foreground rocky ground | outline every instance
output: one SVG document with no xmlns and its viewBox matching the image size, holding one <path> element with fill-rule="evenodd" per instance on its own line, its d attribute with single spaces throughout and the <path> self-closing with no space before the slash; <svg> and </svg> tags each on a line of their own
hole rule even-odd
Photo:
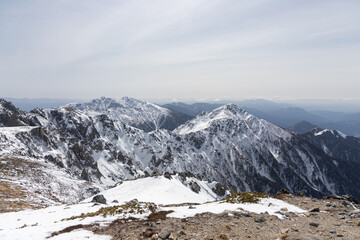
<svg viewBox="0 0 360 240">
<path fill-rule="evenodd" d="M 360 206 L 346 199 L 330 199 L 322 200 L 305 197 L 295 196 L 288 194 L 282 194 L 275 197 L 309 211 L 304 214 L 297 214 L 287 211 L 287 209 L 282 209 L 283 219 L 265 213 L 259 214 L 244 212 L 225 212 L 221 214 L 205 213 L 199 214 L 193 217 L 183 219 L 173 218 L 166 218 L 166 212 L 151 215 L 148 220 L 138 220 L 120 219 L 116 220 L 106 227 L 101 227 L 96 225 L 86 226 L 78 226 L 74 228 L 85 228 L 92 231 L 97 234 L 104 234 L 111 235 L 114 240 L 137 239 L 177 239 L 181 240 L 224 239 L 232 239 L 236 240 L 247 239 L 294 239 L 304 240 L 327 239 L 346 239 L 351 240 L 360 239 L 360 210 L 357 210 Z M 64 232 L 73 230 L 67 228 Z"/>
</svg>

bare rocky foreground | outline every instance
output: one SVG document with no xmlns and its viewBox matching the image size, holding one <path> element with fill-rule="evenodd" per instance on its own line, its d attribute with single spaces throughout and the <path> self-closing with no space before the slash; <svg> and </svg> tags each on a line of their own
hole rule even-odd
<svg viewBox="0 0 360 240">
<path fill-rule="evenodd" d="M 111 235 L 114 240 L 151 239 L 174 239 L 185 240 L 236 239 L 290 239 L 308 240 L 323 239 L 346 239 L 351 240 L 360 239 L 360 206 L 344 199 L 332 199 L 322 200 L 284 194 L 276 196 L 276 197 L 309 211 L 300 215 L 290 212 L 285 209 L 281 211 L 285 218 L 281 219 L 275 216 L 271 216 L 267 214 L 262 214 L 231 212 L 225 212 L 221 214 L 205 213 L 184 219 L 172 218 L 166 218 L 166 211 L 152 216 L 148 220 L 124 219 L 120 219 L 116 220 L 106 227 L 101 227 L 96 225 L 84 226 L 80 225 L 71 227 L 55 234 L 60 234 L 80 228 L 85 228 L 92 231 L 97 234 L 102 234 Z"/>
</svg>

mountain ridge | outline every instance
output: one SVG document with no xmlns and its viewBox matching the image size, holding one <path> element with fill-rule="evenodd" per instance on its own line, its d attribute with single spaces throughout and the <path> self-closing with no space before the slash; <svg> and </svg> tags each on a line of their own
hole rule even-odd
<svg viewBox="0 0 360 240">
<path fill-rule="evenodd" d="M 102 110 L 97 112 L 79 109 L 69 105 L 55 109 L 37 109 L 21 116 L 33 127 L 27 131 L 5 131 L 9 128 L 0 128 L 0 144 L 9 151 L 0 150 L 0 158 L 11 156 L 41 161 L 56 167 L 70 176 L 90 182 L 93 188 L 106 189 L 125 179 L 132 179 L 158 173 L 188 172 L 210 181 L 216 181 L 224 185 L 234 186 L 240 191 L 257 191 L 273 193 L 284 187 L 295 193 L 303 189 L 307 194 L 318 197 L 328 194 L 340 194 L 351 193 L 356 197 L 360 197 L 358 181 L 359 177 L 351 170 L 360 167 L 358 163 L 344 159 L 337 159 L 328 155 L 316 146 L 308 139 L 258 118 L 232 104 L 219 107 L 211 112 L 202 114 L 171 131 L 164 129 L 155 129 L 148 132 L 125 123 L 120 119 L 111 116 Z M 202 122 L 206 127 L 194 131 L 194 126 Z M 12 139 L 11 145 L 7 140 Z"/>
</svg>

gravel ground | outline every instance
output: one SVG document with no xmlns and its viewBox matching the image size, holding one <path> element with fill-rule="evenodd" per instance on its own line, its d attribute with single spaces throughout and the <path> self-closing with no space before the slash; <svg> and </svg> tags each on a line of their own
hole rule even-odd
<svg viewBox="0 0 360 240">
<path fill-rule="evenodd" d="M 360 211 L 356 209 L 360 206 L 352 203 L 346 200 L 321 200 L 284 194 L 277 197 L 289 203 L 300 207 L 309 212 L 299 215 L 289 212 L 285 208 L 281 211 L 285 218 L 281 219 L 275 216 L 271 216 L 266 213 L 262 214 L 231 212 L 226 212 L 219 214 L 207 213 L 199 214 L 194 217 L 184 219 L 170 218 L 166 218 L 166 213 L 160 213 L 147 220 L 140 220 L 118 219 L 108 226 L 104 227 L 94 226 L 88 228 L 98 234 L 110 234 L 114 240 L 157 239 L 201 240 L 204 239 L 231 239 L 235 240 L 250 239 L 261 239 L 265 240 L 274 239 L 300 239 L 304 240 L 327 239 L 346 239 L 351 240 L 360 239 Z"/>
</svg>

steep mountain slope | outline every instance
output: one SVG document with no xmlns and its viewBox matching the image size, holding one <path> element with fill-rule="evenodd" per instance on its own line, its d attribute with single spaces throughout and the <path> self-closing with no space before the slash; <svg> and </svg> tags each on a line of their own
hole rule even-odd
<svg viewBox="0 0 360 240">
<path fill-rule="evenodd" d="M 15 157 L 52 165 L 70 177 L 88 181 L 90 185 L 99 188 L 111 187 L 121 180 L 168 172 L 186 172 L 197 176 L 205 180 L 216 181 L 222 184 L 236 187 L 239 191 L 251 190 L 274 193 L 283 187 L 295 192 L 302 190 L 313 196 L 320 196 L 326 194 L 342 194 L 349 193 L 359 198 L 360 176 L 353 170 L 359 168 L 360 164 L 333 158 L 306 139 L 296 134 L 289 132 L 266 121 L 257 118 L 234 105 L 227 105 L 220 107 L 209 113 L 204 113 L 173 130 L 159 129 L 149 132 L 133 127 L 140 123 L 152 122 L 157 129 L 163 126 L 157 119 L 168 112 L 162 108 L 133 100 L 118 107 L 119 102 L 108 99 L 100 99 L 89 105 L 72 105 L 55 109 L 37 109 L 28 113 L 21 114 L 21 118 L 26 119 L 32 127 L 28 126 L 26 131 L 19 129 L 2 128 L 3 134 L 0 134 L 0 158 Z M 130 99 L 122 99 L 126 102 Z"/>
<path fill-rule="evenodd" d="M 304 189 L 315 197 L 319 192 L 324 193 L 350 191 L 349 186 L 339 184 L 339 181 L 346 181 L 346 174 L 336 167 L 330 158 L 296 135 L 263 120 L 258 119 L 233 105 L 227 105 L 207 114 L 201 115 L 173 131 L 189 139 L 207 161 L 211 161 L 214 167 L 224 175 L 234 185 L 243 190 L 255 189 L 260 191 L 271 192 L 282 187 L 288 188 L 295 192 Z"/>
<path fill-rule="evenodd" d="M 185 114 L 167 109 L 151 103 L 127 97 L 124 97 L 120 99 L 114 99 L 102 97 L 103 98 L 91 100 L 91 102 L 78 104 L 69 104 L 65 106 L 68 108 L 74 108 L 86 112 L 87 115 L 96 115 L 105 114 L 111 119 L 118 120 L 126 124 L 143 130 L 147 132 L 157 129 L 165 129 L 172 130 L 192 117 Z"/>
<path fill-rule="evenodd" d="M 340 131 L 332 130 L 325 129 L 325 130 L 317 128 L 303 135 L 309 141 L 316 146 L 321 149 L 330 156 L 334 158 L 349 161 L 354 161 L 360 163 L 360 138 L 351 136 L 347 136 Z"/>
<path fill-rule="evenodd" d="M 12 103 L 7 101 L 3 99 L 0 99 L 0 127 L 4 127 L 23 126 L 28 125 L 29 123 L 26 117 L 26 113 L 23 111 L 15 107 Z"/>
</svg>

